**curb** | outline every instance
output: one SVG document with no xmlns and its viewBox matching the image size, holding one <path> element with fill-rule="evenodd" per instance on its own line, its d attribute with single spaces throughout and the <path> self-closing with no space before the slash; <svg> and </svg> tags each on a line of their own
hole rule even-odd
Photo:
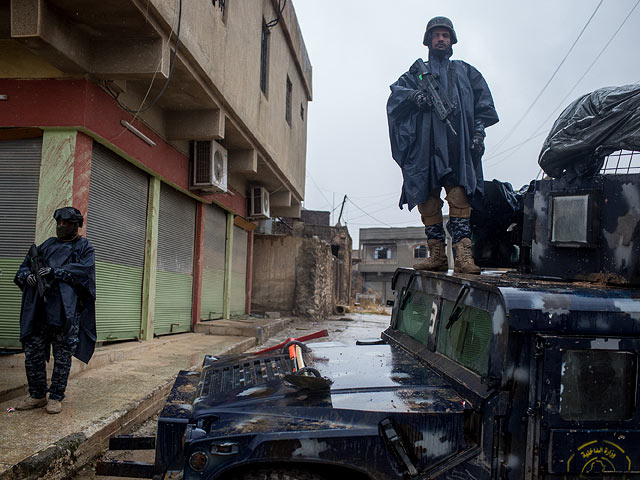
<svg viewBox="0 0 640 480">
<path fill-rule="evenodd" d="M 159 385 L 141 399 L 129 403 L 120 410 L 99 419 L 95 423 L 88 431 L 68 435 L 44 449 L 24 459 L 4 472 L 0 473 L 0 480 L 34 480 L 42 478 L 55 480 L 68 478 L 108 448 L 109 438 L 142 423 L 154 415 L 164 403 L 177 376 L 177 371 L 174 376 Z M 256 338 L 247 338 L 220 352 L 221 355 L 241 353 L 256 345 Z M 200 362 L 196 365 L 192 365 L 191 369 L 199 368 Z"/>
</svg>

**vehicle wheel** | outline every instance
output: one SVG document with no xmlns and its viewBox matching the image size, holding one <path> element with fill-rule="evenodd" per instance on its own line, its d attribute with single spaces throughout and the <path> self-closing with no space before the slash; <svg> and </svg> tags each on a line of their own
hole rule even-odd
<svg viewBox="0 0 640 480">
<path fill-rule="evenodd" d="M 305 470 L 291 469 L 261 469 L 257 470 L 240 472 L 232 476 L 230 480 L 327 480 L 322 476 Z"/>
</svg>

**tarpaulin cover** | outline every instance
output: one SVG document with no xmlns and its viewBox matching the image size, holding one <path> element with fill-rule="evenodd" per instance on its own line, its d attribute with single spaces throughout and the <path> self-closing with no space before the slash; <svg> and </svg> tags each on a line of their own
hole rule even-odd
<svg viewBox="0 0 640 480">
<path fill-rule="evenodd" d="M 570 177 L 586 177 L 595 175 L 602 167 L 605 157 L 614 151 L 623 150 L 640 150 L 640 83 L 625 86 L 601 88 L 576 100 L 567 107 L 557 119 L 543 145 L 538 162 L 545 173 L 554 179 L 566 175 Z"/>
</svg>

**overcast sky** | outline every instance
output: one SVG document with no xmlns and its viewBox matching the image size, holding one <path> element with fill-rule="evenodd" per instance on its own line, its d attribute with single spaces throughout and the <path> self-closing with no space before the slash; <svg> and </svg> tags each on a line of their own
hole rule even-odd
<svg viewBox="0 0 640 480">
<path fill-rule="evenodd" d="M 427 21 L 437 15 L 449 16 L 459 37 L 452 58 L 464 60 L 477 68 L 484 76 L 492 92 L 501 122 L 487 129 L 486 152 L 483 160 L 485 179 L 508 181 L 516 190 L 538 176 L 537 157 L 547 132 L 562 109 L 579 96 L 602 87 L 640 82 L 640 0 L 580 0 L 494 1 L 460 0 L 439 1 L 423 0 L 293 0 L 313 69 L 313 101 L 309 104 L 306 189 L 304 208 L 331 211 L 335 196 L 335 223 L 343 195 L 348 196 L 342 223 L 346 223 L 358 249 L 358 228 L 421 225 L 417 208 L 410 212 L 397 207 L 402 182 L 400 169 L 391 157 L 385 108 L 390 86 L 419 57 L 426 58 L 429 52 L 421 43 Z M 552 76 L 598 6 L 598 10 L 573 49 L 529 113 L 523 116 Z M 579 81 L 605 46 L 604 52 L 583 79 Z M 630 16 L 616 35 L 612 38 L 630 12 Z M 512 148 L 529 139 L 523 146 Z"/>
</svg>

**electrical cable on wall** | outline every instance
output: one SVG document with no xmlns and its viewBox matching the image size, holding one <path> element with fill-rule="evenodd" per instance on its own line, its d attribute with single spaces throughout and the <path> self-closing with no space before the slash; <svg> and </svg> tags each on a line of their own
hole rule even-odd
<svg viewBox="0 0 640 480">
<path fill-rule="evenodd" d="M 179 43 L 182 13 L 182 0 L 179 0 L 178 15 L 178 23 L 176 31 L 176 37 L 174 51 L 170 63 L 168 76 L 165 82 L 157 96 L 150 104 L 143 108 L 142 107 L 146 98 L 146 96 L 137 110 L 128 108 L 119 101 L 119 94 L 116 94 L 106 85 L 107 90 L 116 101 L 120 107 L 129 113 L 137 115 L 148 110 L 154 106 L 164 93 L 171 79 L 174 66 L 177 55 Z M 155 78 L 155 72 L 154 77 L 151 82 L 147 95 Z"/>
<path fill-rule="evenodd" d="M 265 24 L 265 28 L 268 30 L 274 27 L 279 23 L 280 19 L 285 7 L 286 7 L 287 0 L 278 0 L 277 5 L 276 7 L 275 0 L 273 3 L 276 8 L 277 14 L 276 18 L 270 21 Z"/>
</svg>

